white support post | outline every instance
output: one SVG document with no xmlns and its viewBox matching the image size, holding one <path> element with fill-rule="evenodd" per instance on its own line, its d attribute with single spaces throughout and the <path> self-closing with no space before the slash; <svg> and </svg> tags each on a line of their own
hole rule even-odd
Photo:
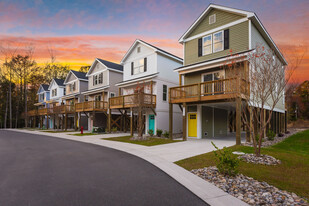
<svg viewBox="0 0 309 206">
<path fill-rule="evenodd" d="M 201 105 L 197 105 L 197 139 L 202 139 L 202 107 Z"/>
</svg>

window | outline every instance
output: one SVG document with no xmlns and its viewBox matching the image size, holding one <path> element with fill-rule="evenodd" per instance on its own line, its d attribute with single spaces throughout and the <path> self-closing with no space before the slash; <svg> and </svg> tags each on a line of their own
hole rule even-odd
<svg viewBox="0 0 309 206">
<path fill-rule="evenodd" d="M 44 101 L 44 93 L 40 94 L 39 95 L 39 101 Z"/>
<path fill-rule="evenodd" d="M 98 77 L 99 76 L 95 75 L 93 77 L 93 85 L 97 85 L 98 83 Z"/>
<path fill-rule="evenodd" d="M 52 90 L 52 97 L 57 96 L 57 88 L 56 88 Z"/>
<path fill-rule="evenodd" d="M 66 88 L 64 88 L 63 93 L 65 96 L 66 94 Z"/>
<path fill-rule="evenodd" d="M 166 101 L 167 99 L 167 85 L 163 85 L 163 101 Z"/>
<path fill-rule="evenodd" d="M 208 36 L 203 37 L 203 55 L 206 55 L 212 53 L 212 35 L 208 35 Z"/>
<path fill-rule="evenodd" d="M 223 31 L 219 31 L 221 32 L 214 33 L 213 36 L 213 52 L 215 52 L 222 51 L 223 49 Z"/>
<path fill-rule="evenodd" d="M 95 97 L 95 101 L 101 101 L 101 95 L 96 95 Z"/>
<path fill-rule="evenodd" d="M 141 47 L 137 47 L 137 53 L 140 53 L 141 49 Z"/>
<path fill-rule="evenodd" d="M 73 83 L 69 85 L 70 90 L 71 92 L 76 90 L 76 82 L 73 82 Z"/>
<path fill-rule="evenodd" d="M 219 94 L 223 92 L 225 87 L 224 82 L 220 81 L 218 81 L 215 80 L 220 80 L 225 78 L 224 70 L 219 71 L 205 74 L 202 75 L 202 82 L 208 82 L 216 81 L 212 83 L 207 84 L 203 84 L 201 89 L 202 89 L 203 96 L 204 95 Z"/>
<path fill-rule="evenodd" d="M 99 77 L 98 83 L 101 84 L 103 83 L 103 73 L 101 73 L 100 72 Z"/>
<path fill-rule="evenodd" d="M 143 73 L 144 71 L 144 59 L 139 59 L 141 60 L 134 61 L 133 73 L 134 75 L 136 74 Z"/>
<path fill-rule="evenodd" d="M 115 93 L 113 92 L 111 92 L 110 95 L 110 97 L 115 97 Z"/>
<path fill-rule="evenodd" d="M 214 15 L 210 15 L 209 18 L 209 24 L 212 24 L 216 22 L 216 14 L 212 14 Z"/>
</svg>

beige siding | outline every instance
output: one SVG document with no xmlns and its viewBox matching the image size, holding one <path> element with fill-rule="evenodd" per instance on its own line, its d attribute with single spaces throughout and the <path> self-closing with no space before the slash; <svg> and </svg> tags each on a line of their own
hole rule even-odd
<svg viewBox="0 0 309 206">
<path fill-rule="evenodd" d="M 239 15 L 226 12 L 221 10 L 213 9 L 209 14 L 202 19 L 197 27 L 190 33 L 188 37 L 191 37 L 209 30 L 214 29 L 216 28 L 232 22 L 240 19 L 245 17 Z M 209 16 L 215 14 L 216 14 L 216 22 L 212 24 L 209 24 Z"/>
<path fill-rule="evenodd" d="M 228 55 L 230 54 L 230 50 L 232 50 L 232 53 L 236 53 L 248 50 L 249 46 L 248 25 L 248 21 L 245 21 L 245 22 L 229 27 L 230 32 L 230 36 L 229 49 L 207 55 L 202 56 L 198 58 L 198 38 L 192 40 L 185 43 L 185 65 L 187 65 L 212 59 L 213 59 Z"/>
</svg>

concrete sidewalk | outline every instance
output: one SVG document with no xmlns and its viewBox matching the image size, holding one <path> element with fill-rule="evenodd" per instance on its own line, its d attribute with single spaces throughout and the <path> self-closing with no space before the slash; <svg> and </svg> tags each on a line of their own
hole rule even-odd
<svg viewBox="0 0 309 206">
<path fill-rule="evenodd" d="M 16 129 L 12 129 L 13 131 L 29 133 L 49 136 L 66 139 L 99 145 L 111 148 L 132 154 L 141 158 L 151 163 L 159 168 L 177 181 L 210 205 L 236 205 L 234 206 L 248 205 L 240 200 L 228 194 L 215 186 L 173 163 L 175 161 L 208 152 L 213 150 L 213 146 L 211 144 L 209 139 L 195 140 L 190 139 L 185 142 L 173 143 L 149 147 L 145 146 L 127 143 L 105 140 L 100 139 L 103 138 L 128 135 L 123 133 L 113 134 L 109 134 L 86 136 L 79 136 L 67 135 L 75 132 L 61 133 L 50 133 L 39 131 L 35 131 Z M 225 139 L 213 139 L 214 143 L 219 147 L 235 145 L 235 140 Z"/>
</svg>

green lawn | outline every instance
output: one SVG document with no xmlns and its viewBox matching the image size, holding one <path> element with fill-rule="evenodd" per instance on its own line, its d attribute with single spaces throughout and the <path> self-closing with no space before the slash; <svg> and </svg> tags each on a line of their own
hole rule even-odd
<svg viewBox="0 0 309 206">
<path fill-rule="evenodd" d="M 123 142 L 136 144 L 141 145 L 148 146 L 152 146 L 164 144 L 178 142 L 183 141 L 181 140 L 173 140 L 162 138 L 155 138 L 153 137 L 146 140 L 139 141 L 137 140 L 130 140 L 131 136 L 123 136 L 121 137 L 103 138 L 101 139 L 105 140 L 118 141 Z"/>
<path fill-rule="evenodd" d="M 68 135 L 79 136 L 85 136 L 98 135 L 97 133 L 86 133 L 80 134 L 82 133 L 78 133 L 74 134 L 70 134 Z"/>
<path fill-rule="evenodd" d="M 251 177 L 260 181 L 264 181 L 281 189 L 293 192 L 308 199 L 309 197 L 309 129 L 291 136 L 284 141 L 278 144 L 268 148 L 262 148 L 262 154 L 267 154 L 281 160 L 282 164 L 274 166 L 259 165 L 246 163 L 241 160 L 239 171 L 245 175 Z M 215 159 L 214 154 L 211 152 L 179 161 L 175 163 L 188 170 L 206 167 L 215 165 Z M 241 151 L 247 153 L 254 153 L 254 149 L 250 147 L 240 146 L 229 147 L 234 151 Z"/>
</svg>

